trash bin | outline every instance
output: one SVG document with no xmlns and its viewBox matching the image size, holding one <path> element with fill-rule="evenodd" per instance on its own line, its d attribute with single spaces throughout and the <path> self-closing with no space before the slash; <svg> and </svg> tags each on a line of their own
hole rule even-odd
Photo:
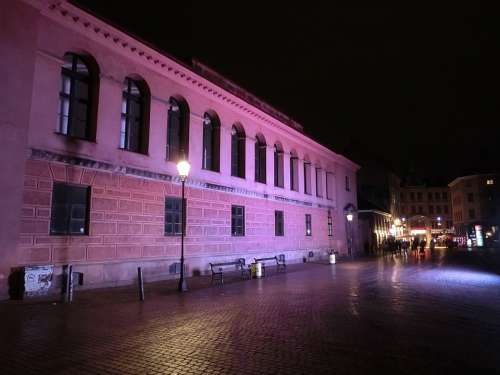
<svg viewBox="0 0 500 375">
<path fill-rule="evenodd" d="M 252 263 L 251 266 L 251 277 L 254 278 L 260 278 L 263 276 L 262 271 L 262 263 L 258 262 L 256 263 Z"/>
</svg>

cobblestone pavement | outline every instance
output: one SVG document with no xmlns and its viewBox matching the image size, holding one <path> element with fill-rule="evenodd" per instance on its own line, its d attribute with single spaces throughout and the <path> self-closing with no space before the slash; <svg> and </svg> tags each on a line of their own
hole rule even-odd
<svg viewBox="0 0 500 375">
<path fill-rule="evenodd" d="M 445 374 L 453 372 L 476 374 L 487 374 L 500 372 L 500 273 L 488 254 L 476 252 L 456 252 L 451 255 L 442 250 L 433 257 L 419 258 L 398 256 L 338 263 L 333 266 L 322 264 L 308 264 L 291 267 L 290 272 L 256 280 L 231 282 L 223 287 L 200 287 L 182 295 L 164 291 L 175 289 L 174 284 L 146 285 L 148 292 L 145 303 L 137 302 L 135 289 L 79 293 L 72 305 L 9 302 L 0 304 L 0 374 L 349 374 L 395 373 L 400 374 Z"/>
</svg>

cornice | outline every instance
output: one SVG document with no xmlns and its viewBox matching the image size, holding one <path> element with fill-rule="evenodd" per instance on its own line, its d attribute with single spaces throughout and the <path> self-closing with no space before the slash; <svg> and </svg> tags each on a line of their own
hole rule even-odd
<svg viewBox="0 0 500 375">
<path fill-rule="evenodd" d="M 158 51 L 133 37 L 121 31 L 66 1 L 42 0 L 23 0 L 39 9 L 41 14 L 74 30 L 87 36 L 124 54 L 155 72 L 185 87 L 193 89 L 204 96 L 225 106 L 230 106 L 237 112 L 265 126 L 278 129 L 290 134 L 295 141 L 312 150 L 321 152 L 337 162 L 357 170 L 359 165 L 322 145 L 286 124 L 281 122 L 194 72 L 191 68 L 177 61 L 163 52 Z"/>
</svg>

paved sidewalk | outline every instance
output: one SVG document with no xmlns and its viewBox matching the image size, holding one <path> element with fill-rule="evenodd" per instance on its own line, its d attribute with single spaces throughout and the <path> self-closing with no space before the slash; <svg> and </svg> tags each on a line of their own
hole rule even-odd
<svg viewBox="0 0 500 375">
<path fill-rule="evenodd" d="M 290 272 L 258 280 L 242 281 L 236 280 L 222 287 L 207 287 L 206 279 L 189 280 L 192 290 L 182 295 L 175 293 L 175 283 L 146 285 L 146 302 L 138 302 L 136 288 L 80 292 L 72 305 L 44 303 L 1 303 L 0 374 L 333 374 L 370 374 L 378 372 L 405 374 L 441 374 L 456 371 L 478 374 L 498 373 L 500 366 L 500 276 L 482 254 L 447 253 L 442 250 L 434 258 L 390 257 L 339 263 L 335 265 L 308 264 L 291 267 Z"/>
</svg>

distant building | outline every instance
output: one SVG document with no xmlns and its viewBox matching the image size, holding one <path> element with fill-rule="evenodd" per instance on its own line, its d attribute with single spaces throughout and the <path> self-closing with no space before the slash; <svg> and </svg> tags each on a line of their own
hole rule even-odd
<svg viewBox="0 0 500 375">
<path fill-rule="evenodd" d="M 494 241 L 498 245 L 500 217 L 500 174 L 482 174 L 458 177 L 449 184 L 451 194 L 453 218 L 457 239 L 464 244 L 468 242 L 469 245 L 476 246 L 491 245 Z"/>
<path fill-rule="evenodd" d="M 406 235 L 409 237 L 418 237 L 426 239 L 428 243 L 432 237 L 442 242 L 453 234 L 453 224 L 451 214 L 451 205 L 449 187 L 428 187 L 424 185 L 419 186 L 406 186 L 401 188 L 401 204 L 400 208 L 401 218 L 406 224 Z"/>
<path fill-rule="evenodd" d="M 358 201 L 358 222 L 359 244 L 361 249 L 366 253 L 372 253 L 380 249 L 384 241 L 389 239 L 391 236 L 395 238 L 396 237 L 395 228 L 392 215 L 381 208 L 361 198 Z"/>
<path fill-rule="evenodd" d="M 389 214 L 395 219 L 400 217 L 400 191 L 401 179 L 387 167 L 374 159 L 361 161 L 362 168 L 358 172 L 358 195 L 360 202 L 371 205 L 381 211 Z"/>
</svg>

